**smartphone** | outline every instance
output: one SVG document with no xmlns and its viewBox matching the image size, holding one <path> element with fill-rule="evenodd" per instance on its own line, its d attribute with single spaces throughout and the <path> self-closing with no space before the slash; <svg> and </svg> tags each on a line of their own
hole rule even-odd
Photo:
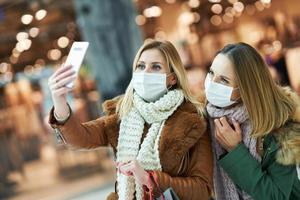
<svg viewBox="0 0 300 200">
<path fill-rule="evenodd" d="M 70 51 L 66 60 L 65 65 L 71 65 L 74 71 L 78 74 L 80 67 L 82 63 L 88 47 L 89 46 L 89 42 L 73 42 Z M 74 80 L 66 85 L 66 87 L 71 88 L 74 86 Z"/>
</svg>

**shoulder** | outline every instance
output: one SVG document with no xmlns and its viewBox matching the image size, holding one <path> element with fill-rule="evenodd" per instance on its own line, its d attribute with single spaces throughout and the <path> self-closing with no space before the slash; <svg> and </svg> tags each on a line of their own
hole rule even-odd
<svg viewBox="0 0 300 200">
<path fill-rule="evenodd" d="M 193 125 L 193 127 L 198 127 L 205 128 L 206 130 L 207 124 L 207 119 L 199 114 L 197 109 L 195 106 L 195 105 L 188 101 L 184 101 L 178 108 L 173 117 L 182 121 L 188 126 Z"/>
<path fill-rule="evenodd" d="M 191 145 L 196 143 L 204 134 L 207 130 L 207 121 L 205 118 L 198 114 L 196 107 L 191 103 L 187 101 L 184 101 L 178 108 L 168 120 L 166 121 L 164 130 L 169 133 L 164 136 L 166 136 L 170 137 L 170 141 L 171 140 L 177 139 L 178 141 L 182 140 L 184 141 L 188 141 L 192 144 Z"/>
<path fill-rule="evenodd" d="M 185 100 L 178 108 L 170 117 L 166 122 L 163 130 L 163 134 L 161 135 L 160 146 L 161 157 L 166 159 L 161 160 L 167 160 L 175 158 L 176 160 L 180 160 L 189 150 L 196 146 L 200 144 L 199 141 L 209 140 L 207 129 L 207 122 L 205 118 L 198 114 L 196 107 L 191 103 Z M 172 155 L 172 158 L 169 156 Z"/>
<path fill-rule="evenodd" d="M 118 104 L 123 98 L 124 95 L 119 95 L 121 96 L 118 96 L 112 99 L 104 101 L 103 105 L 102 103 L 103 112 L 107 115 L 111 115 L 116 113 L 116 109 Z"/>
</svg>

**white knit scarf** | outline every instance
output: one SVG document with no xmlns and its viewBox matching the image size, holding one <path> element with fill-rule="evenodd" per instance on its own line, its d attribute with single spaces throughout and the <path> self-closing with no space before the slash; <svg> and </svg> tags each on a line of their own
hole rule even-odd
<svg viewBox="0 0 300 200">
<path fill-rule="evenodd" d="M 155 102 L 146 102 L 134 92 L 133 106 L 127 115 L 121 119 L 117 150 L 117 162 L 127 162 L 136 159 L 144 170 L 162 170 L 159 155 L 159 143 L 162 130 L 166 119 L 174 113 L 178 107 L 184 101 L 184 96 L 181 90 L 176 89 L 170 91 L 158 100 Z M 135 181 L 134 177 L 129 177 L 119 173 L 117 174 L 118 190 L 118 195 L 120 200 L 130 200 L 134 199 L 134 192 L 136 192 L 136 200 L 143 200 L 143 187 L 139 183 Z M 148 132 L 139 149 L 144 129 L 145 122 L 151 125 Z"/>
</svg>

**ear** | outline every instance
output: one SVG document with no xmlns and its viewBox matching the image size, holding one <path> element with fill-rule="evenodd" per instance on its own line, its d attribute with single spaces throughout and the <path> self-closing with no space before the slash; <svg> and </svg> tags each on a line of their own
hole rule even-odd
<svg viewBox="0 0 300 200">
<path fill-rule="evenodd" d="M 177 78 L 175 73 L 172 73 L 169 77 L 169 84 L 173 86 L 174 84 L 175 86 L 177 82 Z"/>
</svg>

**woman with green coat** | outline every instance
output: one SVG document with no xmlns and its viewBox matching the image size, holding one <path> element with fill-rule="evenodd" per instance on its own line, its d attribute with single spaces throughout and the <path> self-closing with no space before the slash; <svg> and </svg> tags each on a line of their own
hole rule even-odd
<svg viewBox="0 0 300 200">
<path fill-rule="evenodd" d="M 292 200 L 300 200 L 300 101 L 297 95 L 288 89 L 276 85 L 272 79 L 267 67 L 259 53 L 252 47 L 244 43 L 239 43 L 225 46 L 215 57 L 205 81 L 205 93 L 208 102 L 206 108 L 209 117 L 214 155 L 214 190 L 216 200 Z"/>
</svg>

